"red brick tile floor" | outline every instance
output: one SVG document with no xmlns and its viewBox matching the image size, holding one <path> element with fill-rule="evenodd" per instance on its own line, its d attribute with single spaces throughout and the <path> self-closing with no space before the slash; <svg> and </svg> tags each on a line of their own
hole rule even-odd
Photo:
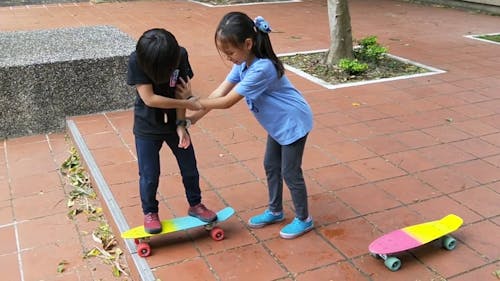
<svg viewBox="0 0 500 281">
<path fill-rule="evenodd" d="M 190 130 L 196 149 L 205 204 L 216 210 L 229 205 L 236 209 L 236 215 L 224 224 L 227 239 L 214 243 L 201 229 L 155 239 L 152 257 L 138 258 L 132 243 L 121 241 L 134 280 L 366 280 L 498 280 L 494 273 L 500 271 L 500 46 L 465 38 L 467 34 L 498 33 L 500 18 L 457 10 L 385 0 L 352 0 L 350 6 L 354 38 L 376 35 L 390 53 L 447 71 L 437 75 L 330 90 L 289 72 L 289 76 L 311 104 L 315 115 L 315 127 L 308 140 L 303 167 L 309 190 L 310 209 L 317 227 L 305 236 L 291 241 L 280 239 L 278 233 L 283 224 L 252 230 L 245 224 L 249 217 L 262 211 L 266 205 L 266 190 L 262 162 L 265 134 L 242 103 L 229 110 L 213 111 Z M 0 257 L 3 280 L 113 280 L 108 269 L 80 258 L 88 246 L 80 225 L 65 218 L 67 191 L 56 169 L 69 154 L 64 132 L 3 140 L 0 147 Z M 94 5 L 89 3 L 0 8 L 0 31 L 9 31 L 106 24 L 116 26 L 136 39 L 145 30 L 152 27 L 166 27 L 175 33 L 181 44 L 187 47 L 196 76 L 193 82 L 200 95 L 207 95 L 225 76 L 231 65 L 222 61 L 214 48 L 212 34 L 219 18 L 229 10 L 242 10 L 253 16 L 261 15 L 268 19 L 276 32 L 271 35 L 277 53 L 325 49 L 329 43 L 326 3 L 322 1 L 212 8 L 186 1 L 135 1 Z M 141 224 L 131 110 L 70 118 L 68 131 L 89 166 L 96 185 L 109 187 L 109 196 L 102 201 L 103 206 L 116 204 L 107 216 L 117 233 L 124 226 Z M 368 253 L 367 244 L 383 232 L 443 216 L 453 212 L 465 220 L 455 235 L 459 242 L 457 249 L 451 253 L 432 247 L 423 247 L 402 255 L 403 269 L 392 273 Z M 187 204 L 184 198 L 178 170 L 171 155 L 165 151 L 162 161 L 162 180 L 159 192 L 162 218 L 185 215 Z M 293 215 L 289 194 L 285 192 L 287 222 Z M 57 262 L 64 259 L 69 263 L 64 274 L 56 273 Z"/>
</svg>

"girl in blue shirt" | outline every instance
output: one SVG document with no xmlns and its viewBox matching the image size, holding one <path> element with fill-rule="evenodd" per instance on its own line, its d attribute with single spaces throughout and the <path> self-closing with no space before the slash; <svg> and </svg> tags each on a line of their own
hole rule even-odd
<svg viewBox="0 0 500 281">
<path fill-rule="evenodd" d="M 295 210 L 295 218 L 280 231 L 280 236 L 287 239 L 295 238 L 313 229 L 313 221 L 308 211 L 307 191 L 301 167 L 306 138 L 313 125 L 312 110 L 302 95 L 290 82 L 284 74 L 284 66 L 274 52 L 268 34 L 271 30 L 267 22 L 261 17 L 257 17 L 254 21 L 245 14 L 240 12 L 230 12 L 224 16 L 220 22 L 215 34 L 215 42 L 219 53 L 234 64 L 232 69 L 227 77 L 207 99 L 200 99 L 199 102 L 204 109 L 193 114 L 190 119 L 193 124 L 205 115 L 211 109 L 220 109 L 229 108 L 244 98 L 250 110 L 268 134 L 264 163 L 269 193 L 269 206 L 263 213 L 249 219 L 248 225 L 253 228 L 258 228 L 284 220 L 282 199 L 283 179 L 290 190 Z M 191 94 L 189 79 L 177 87 L 177 94 L 187 99 Z"/>
</svg>

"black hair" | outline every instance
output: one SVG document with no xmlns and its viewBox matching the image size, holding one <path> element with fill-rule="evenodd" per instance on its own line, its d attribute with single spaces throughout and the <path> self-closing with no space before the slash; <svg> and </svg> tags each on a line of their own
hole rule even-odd
<svg viewBox="0 0 500 281">
<path fill-rule="evenodd" d="M 138 63 L 147 76 L 157 84 L 168 82 L 172 73 L 178 66 L 180 58 L 180 48 L 174 35 L 165 29 L 159 28 L 156 28 L 145 31 L 138 41 L 136 46 L 136 50 Z"/>
<path fill-rule="evenodd" d="M 215 43 L 220 42 L 224 44 L 229 44 L 236 47 L 241 47 L 247 38 L 252 39 L 253 43 L 252 51 L 257 58 L 267 58 L 272 61 L 278 73 L 278 77 L 282 77 L 285 71 L 283 64 L 279 59 L 274 52 L 269 36 L 266 32 L 260 31 L 255 25 L 254 21 L 247 15 L 241 12 L 228 12 L 221 20 L 215 32 Z"/>
</svg>

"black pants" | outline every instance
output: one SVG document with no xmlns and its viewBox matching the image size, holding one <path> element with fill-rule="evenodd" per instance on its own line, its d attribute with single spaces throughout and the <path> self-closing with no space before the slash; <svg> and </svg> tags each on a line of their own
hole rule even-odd
<svg viewBox="0 0 500 281">
<path fill-rule="evenodd" d="M 181 174 L 187 199 L 190 206 L 193 206 L 201 202 L 201 192 L 199 184 L 199 175 L 194 149 L 192 144 L 186 149 L 178 147 L 179 138 L 175 132 L 162 140 L 150 140 L 141 138 L 136 136 L 135 141 L 138 160 L 139 172 L 140 179 L 139 183 L 142 208 L 144 214 L 151 212 L 158 213 L 158 202 L 156 198 L 160 174 L 160 150 L 164 142 L 169 146 L 177 161 Z"/>
</svg>

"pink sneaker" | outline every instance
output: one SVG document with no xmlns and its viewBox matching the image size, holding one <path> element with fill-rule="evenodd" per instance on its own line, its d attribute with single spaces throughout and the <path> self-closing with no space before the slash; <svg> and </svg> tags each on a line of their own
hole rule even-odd
<svg viewBox="0 0 500 281">
<path fill-rule="evenodd" d="M 189 208 L 188 213 L 189 215 L 197 218 L 205 222 L 211 222 L 216 220 L 217 218 L 217 214 L 212 211 L 208 209 L 201 203 L 198 204 Z"/>
<path fill-rule="evenodd" d="M 162 227 L 161 222 L 159 218 L 158 213 L 149 213 L 144 216 L 144 228 L 147 233 L 154 234 L 160 233 L 162 231 Z"/>
</svg>

